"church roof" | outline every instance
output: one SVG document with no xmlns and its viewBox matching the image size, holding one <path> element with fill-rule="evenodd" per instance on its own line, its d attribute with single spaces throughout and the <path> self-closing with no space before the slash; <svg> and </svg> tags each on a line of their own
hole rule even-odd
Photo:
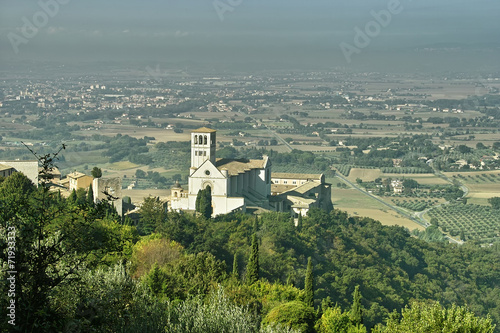
<svg viewBox="0 0 500 333">
<path fill-rule="evenodd" d="M 297 208 L 308 208 L 316 202 L 316 200 L 314 199 L 305 198 L 296 196 L 287 196 L 288 199 L 293 202 L 293 203 L 292 207 Z"/>
<path fill-rule="evenodd" d="M 293 185 L 275 184 L 271 184 L 271 192 L 274 193 L 283 193 L 288 191 L 297 187 L 297 185 Z"/>
<path fill-rule="evenodd" d="M 216 132 L 216 130 L 209 128 L 205 127 L 201 127 L 201 128 L 196 129 L 191 132 L 194 133 L 211 133 Z"/>
<path fill-rule="evenodd" d="M 226 159 L 220 159 L 220 158 L 216 160 L 216 166 L 218 170 L 227 169 L 229 176 L 234 176 L 239 174 L 244 173 L 253 169 L 261 169 L 265 168 L 266 163 L 267 159 L 258 160 L 256 159 L 251 160 L 243 159 L 238 160 Z"/>
<path fill-rule="evenodd" d="M 271 178 L 288 179 L 309 180 L 321 180 L 321 178 L 322 174 L 311 174 L 291 173 L 286 173 L 274 172 L 271 174 Z"/>
<path fill-rule="evenodd" d="M 313 189 L 319 186 L 321 186 L 322 185 L 312 181 L 310 181 L 306 183 L 297 187 L 292 191 L 302 194 L 304 194 Z"/>
<path fill-rule="evenodd" d="M 6 170 L 13 169 L 13 167 L 3 164 L 0 164 L 0 171 Z"/>
</svg>

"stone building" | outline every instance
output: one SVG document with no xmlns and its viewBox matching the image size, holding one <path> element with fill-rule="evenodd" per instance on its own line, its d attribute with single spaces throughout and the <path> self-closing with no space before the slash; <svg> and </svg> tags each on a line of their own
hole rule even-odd
<svg viewBox="0 0 500 333">
<path fill-rule="evenodd" d="M 246 211 L 247 207 L 257 208 L 261 211 L 270 210 L 288 212 L 295 216 L 305 215 L 312 206 L 328 210 L 332 209 L 331 196 L 331 185 L 325 182 L 325 175 L 293 174 L 277 173 L 271 174 L 271 161 L 266 155 L 261 159 L 243 159 L 237 160 L 216 158 L 216 130 L 204 127 L 193 131 L 191 135 L 191 166 L 188 181 L 188 188 L 184 189 L 178 182 L 171 188 L 170 209 L 176 211 L 195 211 L 197 193 L 203 189 L 210 187 L 212 198 L 213 215 L 225 214 L 237 210 Z"/>
<path fill-rule="evenodd" d="M 269 201 L 271 182 L 271 163 L 266 156 L 261 160 L 233 160 L 216 158 L 216 130 L 204 127 L 193 131 L 191 135 L 191 166 L 188 181 L 188 189 L 184 190 L 178 183 L 172 190 L 170 209 L 178 211 L 185 210 L 195 210 L 196 199 L 198 192 L 202 189 L 209 187 L 212 194 L 213 215 L 225 214 L 235 210 L 241 210 L 245 211 L 247 206 L 269 207 Z"/>
</svg>

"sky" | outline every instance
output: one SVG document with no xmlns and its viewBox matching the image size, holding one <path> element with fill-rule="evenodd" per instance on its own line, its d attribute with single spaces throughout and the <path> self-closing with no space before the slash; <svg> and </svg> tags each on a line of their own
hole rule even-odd
<svg viewBox="0 0 500 333">
<path fill-rule="evenodd" d="M 236 0 L 0 0 L 0 62 L 51 61 L 69 63 L 118 62 L 156 65 L 166 63 L 184 65 L 197 64 L 222 68 L 299 69 L 303 68 L 320 69 L 342 68 L 381 71 L 461 70 L 482 71 L 498 71 L 500 55 L 500 1 L 494 0 Z M 26 28 L 32 24 L 37 27 L 35 32 Z"/>
</svg>

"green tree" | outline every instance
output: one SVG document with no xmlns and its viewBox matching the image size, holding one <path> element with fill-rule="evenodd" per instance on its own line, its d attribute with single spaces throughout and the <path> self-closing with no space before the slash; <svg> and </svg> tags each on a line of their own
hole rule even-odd
<svg viewBox="0 0 500 333">
<path fill-rule="evenodd" d="M 269 327 L 283 326 L 305 333 L 314 332 L 314 323 L 316 318 L 316 314 L 313 308 L 308 306 L 304 303 L 299 301 L 292 301 L 279 305 L 271 310 L 262 321 L 262 326 Z"/>
<path fill-rule="evenodd" d="M 359 290 L 359 285 L 357 285 L 353 293 L 353 302 L 351 308 L 350 314 L 350 318 L 352 323 L 357 326 L 362 324 L 363 323 L 363 319 L 361 301 L 361 294 Z"/>
<path fill-rule="evenodd" d="M 71 203 L 77 203 L 77 194 L 75 189 L 73 189 L 68 197 L 68 202 Z"/>
<path fill-rule="evenodd" d="M 314 307 L 314 289 L 313 282 L 314 278 L 313 273 L 313 268 L 312 261 L 311 257 L 309 257 L 307 267 L 305 279 L 305 297 L 304 302 L 307 306 L 312 307 Z"/>
<path fill-rule="evenodd" d="M 146 172 L 140 169 L 137 169 L 135 175 L 137 179 L 142 178 L 142 179 L 146 178 L 147 175 Z"/>
<path fill-rule="evenodd" d="M 167 215 L 166 208 L 166 203 L 160 200 L 159 197 L 148 197 L 143 199 L 144 200 L 139 211 L 140 217 L 139 231 L 143 234 L 147 235 L 153 233 L 157 228 L 161 227 L 164 223 L 166 219 Z"/>
<path fill-rule="evenodd" d="M 13 182 L 19 185 L 31 183 L 28 179 L 8 178 L 0 185 L 0 238 L 15 240 L 15 260 L 9 268 L 16 271 L 16 290 L 15 294 L 16 306 L 16 330 L 24 332 L 54 332 L 63 327 L 64 315 L 59 308 L 53 305 L 54 296 L 60 286 L 77 281 L 85 262 L 91 253 L 100 258 L 99 253 L 95 252 L 107 237 L 100 231 L 100 225 L 91 219 L 91 215 L 84 209 L 67 205 L 65 200 L 61 200 L 57 192 L 50 191 L 49 178 L 45 178 L 45 171 L 50 170 L 59 152 L 40 156 L 33 152 L 41 165 L 42 171 L 40 175 L 41 183 L 39 187 L 26 187 L 27 192 L 21 195 L 13 189 Z M 0 263 L 4 268 L 9 263 L 7 242 L 3 241 L 0 245 Z M 1 272 L 0 277 L 4 282 L 9 277 L 7 272 Z M 7 295 L 6 282 L 2 288 L 2 295 Z M 0 323 L 0 330 L 6 331 L 4 323 Z M 1 317 L 6 317 L 5 310 L 0 311 Z M 7 305 L 3 304 L 0 308 L 7 309 Z M 7 299 L 2 297 L 2 303 Z"/>
<path fill-rule="evenodd" d="M 500 209 L 500 197 L 493 197 L 488 199 L 488 203 L 492 206 L 492 208 L 496 209 Z"/>
<path fill-rule="evenodd" d="M 325 310 L 316 325 L 316 329 L 318 333 L 328 333 L 332 332 L 343 333 L 366 333 L 366 327 L 363 325 L 356 325 L 351 321 L 349 312 L 342 312 L 341 307 L 337 305 L 332 308 L 330 307 Z"/>
<path fill-rule="evenodd" d="M 239 274 L 238 259 L 238 254 L 236 253 L 234 253 L 233 264 L 232 275 L 237 278 L 239 278 Z"/>
<path fill-rule="evenodd" d="M 198 191 L 197 198 L 196 197 L 195 207 L 196 211 L 206 218 L 209 219 L 211 216 L 213 212 L 212 201 L 211 188 L 212 187 L 208 186 L 206 188 Z"/>
<path fill-rule="evenodd" d="M 161 273 L 160 268 L 157 263 L 154 263 L 154 264 L 149 273 L 146 277 L 145 282 L 151 291 L 153 295 L 157 296 L 158 295 L 162 292 L 163 286 L 164 281 L 163 280 L 164 277 Z"/>
<path fill-rule="evenodd" d="M 91 183 L 87 192 L 87 204 L 91 207 L 95 206 L 94 205 L 94 198 L 92 185 Z"/>
<path fill-rule="evenodd" d="M 377 327 L 375 332 L 402 333 L 410 332 L 417 333 L 440 332 L 456 332 L 479 333 L 494 333 L 495 326 L 489 316 L 485 318 L 478 317 L 471 311 L 465 307 L 459 307 L 454 304 L 449 308 L 443 308 L 438 302 L 432 303 L 415 302 L 415 301 L 402 310 L 402 317 L 400 320 L 397 315 L 390 315 L 386 325 Z"/>
<path fill-rule="evenodd" d="M 93 170 L 92 168 L 91 173 L 92 177 L 97 178 L 101 178 L 102 176 L 102 171 L 101 169 L 97 167 L 93 167 Z"/>
<path fill-rule="evenodd" d="M 259 249 L 257 236 L 255 233 L 252 235 L 251 250 L 249 260 L 247 265 L 246 280 L 249 285 L 253 284 L 259 280 Z"/>
</svg>

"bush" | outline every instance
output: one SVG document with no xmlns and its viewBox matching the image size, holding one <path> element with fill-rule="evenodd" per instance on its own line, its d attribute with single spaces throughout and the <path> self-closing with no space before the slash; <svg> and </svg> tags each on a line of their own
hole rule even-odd
<svg viewBox="0 0 500 333">
<path fill-rule="evenodd" d="M 314 308 L 308 307 L 305 303 L 298 301 L 293 301 L 279 305 L 269 312 L 262 322 L 263 326 L 269 326 L 274 327 L 280 325 L 286 326 L 304 333 L 309 332 L 314 332 L 315 313 Z"/>
</svg>

